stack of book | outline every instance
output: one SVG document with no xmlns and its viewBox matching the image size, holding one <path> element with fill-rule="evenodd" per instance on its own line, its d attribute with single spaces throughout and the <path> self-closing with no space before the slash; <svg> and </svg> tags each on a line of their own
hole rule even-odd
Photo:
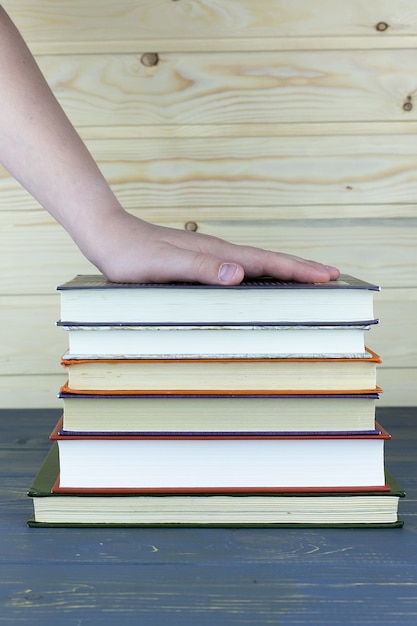
<svg viewBox="0 0 417 626">
<path fill-rule="evenodd" d="M 64 413 L 51 436 L 53 445 L 29 491 L 35 508 L 30 526 L 106 525 L 233 526 L 401 526 L 397 505 L 404 492 L 385 467 L 384 446 L 390 436 L 375 420 L 375 407 L 380 391 L 375 378 L 380 357 L 366 347 L 365 337 L 375 321 L 372 297 L 379 287 L 343 274 L 339 280 L 324 284 L 303 284 L 270 279 L 246 280 L 240 286 L 220 287 L 186 283 L 154 284 L 114 284 L 99 276 L 79 276 L 58 287 L 61 294 L 61 320 L 57 323 L 68 332 L 69 350 L 61 360 L 69 378 L 60 393 Z"/>
</svg>

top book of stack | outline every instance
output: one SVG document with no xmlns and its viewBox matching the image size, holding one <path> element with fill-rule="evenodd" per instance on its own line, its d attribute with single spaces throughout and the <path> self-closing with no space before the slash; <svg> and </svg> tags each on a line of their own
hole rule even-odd
<svg viewBox="0 0 417 626">
<path fill-rule="evenodd" d="M 378 291 L 380 287 L 347 275 L 341 275 L 337 281 L 310 284 L 280 281 L 270 278 L 247 280 L 236 286 L 209 286 L 196 283 L 114 283 L 99 275 L 80 275 L 57 287 L 61 295 L 61 319 L 59 324 L 65 326 L 89 325 L 158 326 L 228 326 L 267 325 L 271 326 L 298 325 L 367 325 L 375 323 L 373 308 L 373 292 Z"/>
<path fill-rule="evenodd" d="M 57 323 L 68 332 L 69 349 L 66 359 L 95 358 L 271 358 L 299 357 L 362 358 L 369 356 L 365 348 L 365 332 L 375 322 L 373 308 L 373 294 L 379 287 L 344 274 L 339 280 L 326 283 L 307 284 L 281 281 L 270 278 L 247 280 L 237 286 L 208 286 L 197 283 L 111 283 L 102 276 L 85 276 L 78 276 L 57 288 L 61 294 L 61 320 Z"/>
</svg>

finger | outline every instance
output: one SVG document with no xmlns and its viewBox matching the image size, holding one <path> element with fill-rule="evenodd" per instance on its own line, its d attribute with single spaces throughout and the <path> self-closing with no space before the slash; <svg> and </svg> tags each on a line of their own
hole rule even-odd
<svg viewBox="0 0 417 626">
<path fill-rule="evenodd" d="M 244 271 L 241 265 L 233 261 L 229 262 L 208 253 L 175 247 L 177 246 L 168 245 L 159 249 L 157 256 L 153 255 L 148 261 L 148 267 L 140 266 L 141 280 L 149 282 L 159 282 L 184 281 L 215 285 L 232 285 L 239 284 L 244 277 Z"/>
<path fill-rule="evenodd" d="M 256 260 L 253 264 L 247 263 L 244 267 L 246 276 L 253 276 L 268 275 L 283 280 L 289 280 L 301 282 L 327 282 L 330 280 L 336 280 L 340 274 L 338 268 L 322 264 L 314 261 L 280 253 L 268 252 L 261 251 L 261 258 Z"/>
<path fill-rule="evenodd" d="M 335 280 L 340 276 L 340 271 L 336 267 L 325 265 L 318 262 L 287 254 L 265 250 L 249 246 L 241 246 L 229 244 L 220 240 L 216 253 L 218 257 L 222 256 L 232 262 L 236 263 L 242 266 L 246 277 L 252 277 L 269 276 L 283 280 L 292 280 L 300 282 L 326 282 L 330 280 Z M 213 248 L 213 241 L 211 245 Z"/>
<path fill-rule="evenodd" d="M 221 273 L 232 272 L 229 264 L 236 264 L 242 267 L 245 276 L 250 277 L 270 276 L 283 280 L 294 280 L 300 282 L 326 282 L 330 280 L 335 280 L 339 277 L 340 273 L 336 267 L 325 265 L 321 263 L 296 256 L 283 253 L 266 250 L 251 246 L 233 244 L 219 238 L 200 233 L 193 233 L 186 231 L 178 231 L 172 229 L 163 231 L 166 244 L 204 253 L 216 258 L 221 264 L 226 264 Z M 211 276 L 210 282 L 216 281 L 213 277 L 213 268 L 207 275 L 204 270 L 200 276 Z M 238 284 L 235 276 L 230 283 L 228 280 L 226 284 Z"/>
</svg>

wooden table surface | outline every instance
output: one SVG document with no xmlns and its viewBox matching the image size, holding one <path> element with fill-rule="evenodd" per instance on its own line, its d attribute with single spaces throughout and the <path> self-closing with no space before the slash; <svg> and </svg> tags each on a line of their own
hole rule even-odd
<svg viewBox="0 0 417 626">
<path fill-rule="evenodd" d="M 417 409 L 383 409 L 377 411 L 378 420 L 392 433 L 392 439 L 386 446 L 387 466 L 407 491 L 407 498 L 400 501 L 400 513 L 405 522 L 404 529 L 376 530 L 300 529 L 30 529 L 25 525 L 33 505 L 26 492 L 49 447 L 48 436 L 60 413 L 53 410 L 0 411 L 1 526 L 0 531 L 1 584 L 0 589 L 0 624 L 19 624 L 65 626 L 109 625 L 172 626 L 252 625 L 367 626 L 417 626 Z"/>
</svg>

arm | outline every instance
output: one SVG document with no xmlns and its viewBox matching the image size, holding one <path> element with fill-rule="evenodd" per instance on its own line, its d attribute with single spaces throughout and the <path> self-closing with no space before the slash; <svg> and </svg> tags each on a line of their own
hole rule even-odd
<svg viewBox="0 0 417 626">
<path fill-rule="evenodd" d="M 238 284 L 245 274 L 249 276 L 273 275 L 277 278 L 324 282 L 339 277 L 338 269 L 289 255 L 267 251 L 247 246 L 240 246 L 206 235 L 152 225 L 128 213 L 122 208 L 86 147 L 61 108 L 42 75 L 25 43 L 5 11 L 0 6 L 0 162 L 67 231 L 85 256 L 111 280 L 128 282 L 184 280 L 194 280 L 211 284 Z"/>
</svg>

